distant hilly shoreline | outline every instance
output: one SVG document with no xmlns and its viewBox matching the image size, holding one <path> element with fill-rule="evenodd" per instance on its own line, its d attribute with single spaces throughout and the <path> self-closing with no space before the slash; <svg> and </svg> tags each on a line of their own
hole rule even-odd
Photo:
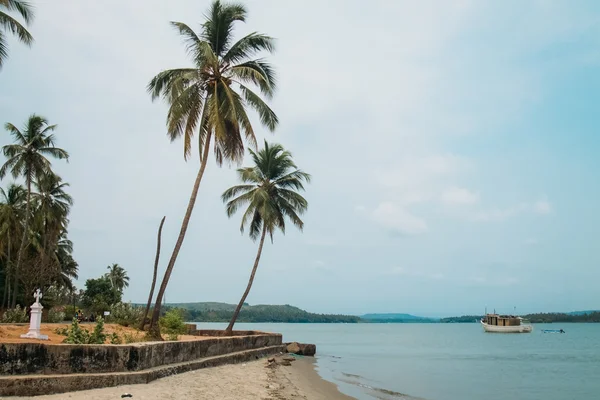
<svg viewBox="0 0 600 400">
<path fill-rule="evenodd" d="M 483 315 L 468 315 L 444 318 L 436 318 L 424 317 L 403 313 L 371 313 L 360 315 L 326 314 L 312 313 L 290 305 L 253 305 L 245 304 L 239 315 L 238 322 L 265 323 L 273 322 L 290 323 L 471 323 L 478 322 Z M 184 310 L 186 320 L 192 322 L 229 322 L 236 305 L 218 302 L 196 302 L 192 303 L 166 303 L 164 308 L 179 308 Z M 590 310 L 588 311 L 576 311 L 565 313 L 540 313 L 524 315 L 523 317 L 528 319 L 533 323 L 569 322 L 600 322 L 600 310 Z"/>
</svg>

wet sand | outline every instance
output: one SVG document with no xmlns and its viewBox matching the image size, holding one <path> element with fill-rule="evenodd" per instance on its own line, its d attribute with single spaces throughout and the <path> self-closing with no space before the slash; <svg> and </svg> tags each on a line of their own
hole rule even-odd
<svg viewBox="0 0 600 400">
<path fill-rule="evenodd" d="M 336 385 L 320 378 L 314 368 L 313 358 L 299 358 L 289 366 L 278 365 L 274 367 L 268 367 L 268 361 L 264 359 L 244 364 L 228 365 L 203 369 L 173 376 L 154 381 L 148 384 L 122 386 L 51 395 L 32 397 L 13 397 L 13 399 L 59 400 L 68 399 L 104 400 L 121 398 L 122 394 L 131 394 L 133 400 L 185 399 L 208 400 L 218 399 L 223 400 L 286 400 L 290 399 L 323 400 L 350 400 L 354 399 L 339 392 Z"/>
</svg>

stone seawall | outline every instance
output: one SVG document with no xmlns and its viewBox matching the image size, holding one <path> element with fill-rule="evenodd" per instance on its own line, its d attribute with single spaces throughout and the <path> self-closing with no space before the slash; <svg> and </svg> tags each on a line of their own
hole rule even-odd
<svg viewBox="0 0 600 400">
<path fill-rule="evenodd" d="M 0 376 L 0 399 L 9 396 L 34 396 L 68 392 L 123 385 L 144 384 L 160 378 L 204 368 L 226 364 L 230 364 L 250 361 L 285 351 L 285 346 L 279 345 L 209 357 L 191 361 L 147 369 L 142 371 L 103 373 L 44 375 Z"/>
<path fill-rule="evenodd" d="M 236 336 L 224 337 L 201 338 L 191 341 L 165 342 L 151 342 L 123 345 L 79 345 L 31 343 L 0 344 L 0 375 L 51 374 L 78 374 L 140 371 L 152 368 L 226 354 L 281 345 L 283 337 L 279 334 L 249 332 L 235 332 Z M 200 336 L 208 336 L 208 331 L 199 331 L 192 333 Z"/>
</svg>

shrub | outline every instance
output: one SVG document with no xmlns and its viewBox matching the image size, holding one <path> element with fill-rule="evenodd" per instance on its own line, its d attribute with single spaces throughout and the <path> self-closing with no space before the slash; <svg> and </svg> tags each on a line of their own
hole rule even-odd
<svg viewBox="0 0 600 400">
<path fill-rule="evenodd" d="M 66 338 L 62 343 L 75 344 L 104 344 L 106 340 L 107 336 L 104 332 L 104 320 L 100 317 L 95 325 L 94 330 L 91 334 L 86 330 L 81 328 L 76 318 L 73 318 L 70 330 L 66 329 Z M 55 332 L 59 333 L 59 328 Z"/>
<path fill-rule="evenodd" d="M 48 322 L 53 323 L 57 323 L 62 322 L 64 321 L 66 316 L 65 312 L 57 310 L 51 309 L 48 313 Z"/>
<path fill-rule="evenodd" d="M 68 336 L 69 330 L 68 332 L 68 328 L 64 327 L 62 328 L 57 328 L 53 331 L 57 334 L 63 336 Z"/>
<path fill-rule="evenodd" d="M 116 303 L 111 309 L 110 321 L 126 327 L 131 326 L 138 326 L 140 323 L 142 318 L 143 310 L 141 307 L 136 307 L 131 305 L 131 303 Z"/>
<path fill-rule="evenodd" d="M 178 335 L 186 333 L 186 327 L 183 315 L 183 310 L 177 309 L 173 309 L 166 312 L 164 316 L 160 318 L 159 322 L 161 327 L 163 331 L 167 334 L 168 340 L 178 340 Z"/>
<path fill-rule="evenodd" d="M 104 344 L 106 340 L 107 336 L 104 332 L 104 321 L 102 317 L 98 317 L 94 330 L 90 336 L 88 342 L 88 344 Z"/>
<path fill-rule="evenodd" d="M 7 309 L 1 318 L 1 322 L 6 323 L 24 323 L 29 321 L 26 310 L 25 308 L 21 309 L 22 308 L 18 305 L 13 309 Z"/>
<path fill-rule="evenodd" d="M 122 340 L 119 336 L 118 334 L 113 332 L 110 336 L 109 334 L 109 339 L 111 344 L 122 344 Z"/>
<path fill-rule="evenodd" d="M 87 344 L 89 340 L 89 333 L 87 330 L 81 329 L 78 322 L 76 318 L 73 318 L 71 326 L 71 329 L 67 329 L 67 338 L 62 343 L 75 344 Z"/>
</svg>

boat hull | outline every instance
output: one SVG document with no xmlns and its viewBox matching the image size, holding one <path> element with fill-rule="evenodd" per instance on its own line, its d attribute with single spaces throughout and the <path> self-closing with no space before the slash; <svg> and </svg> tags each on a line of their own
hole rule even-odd
<svg viewBox="0 0 600 400">
<path fill-rule="evenodd" d="M 502 326 L 490 325 L 485 323 L 481 321 L 481 325 L 482 325 L 485 332 L 502 333 L 531 333 L 534 328 L 530 325 L 506 326 Z"/>
</svg>

